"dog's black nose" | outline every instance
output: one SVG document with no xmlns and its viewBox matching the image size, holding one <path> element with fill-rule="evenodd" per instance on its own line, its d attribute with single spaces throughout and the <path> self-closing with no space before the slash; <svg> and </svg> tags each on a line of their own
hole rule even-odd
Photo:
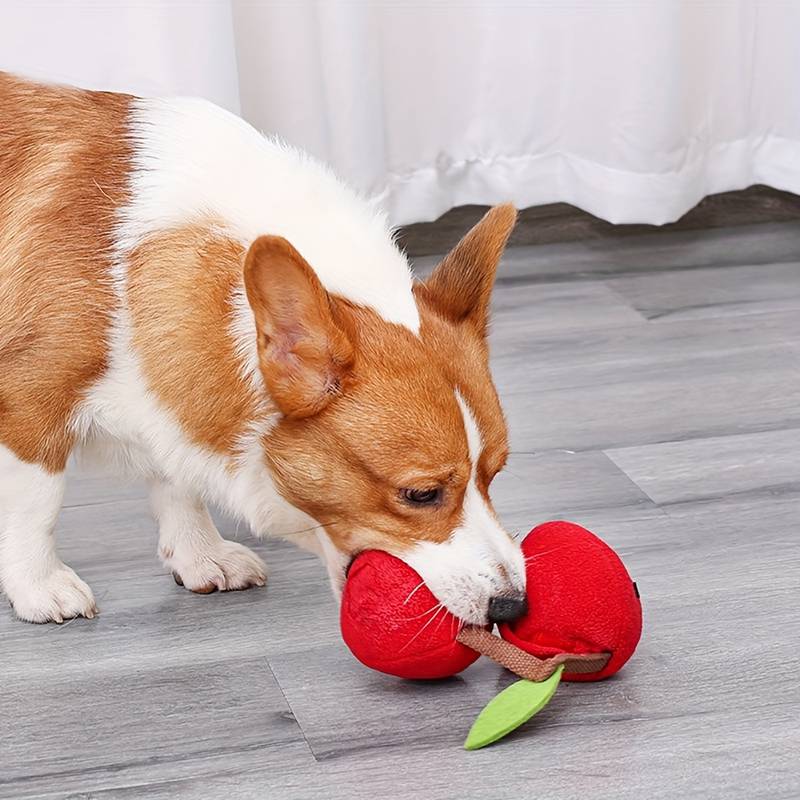
<svg viewBox="0 0 800 800">
<path fill-rule="evenodd" d="M 519 594 L 512 595 L 500 595 L 490 598 L 488 609 L 488 618 L 491 623 L 507 623 L 515 621 L 526 614 L 528 610 L 527 599 L 525 595 Z"/>
</svg>

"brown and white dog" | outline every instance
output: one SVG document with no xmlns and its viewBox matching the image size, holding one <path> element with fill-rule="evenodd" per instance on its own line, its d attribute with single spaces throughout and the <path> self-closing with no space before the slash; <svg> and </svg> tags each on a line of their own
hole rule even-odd
<svg viewBox="0 0 800 800">
<path fill-rule="evenodd" d="M 97 613 L 92 591 L 58 556 L 52 532 L 62 500 L 68 456 L 81 451 L 150 481 L 162 562 L 186 588 L 199 592 L 264 585 L 265 566 L 250 549 L 220 537 L 204 505 L 213 502 L 247 523 L 257 535 L 282 535 L 322 555 L 336 592 L 355 553 L 372 547 L 406 559 L 451 612 L 470 624 L 516 616 L 524 610 L 524 562 L 519 547 L 497 522 L 487 488 L 507 457 L 506 425 L 489 372 L 486 333 L 490 294 L 498 261 L 516 217 L 512 206 L 496 207 L 457 245 L 425 283 L 416 283 L 384 217 L 310 157 L 261 135 L 239 119 L 203 100 L 159 100 L 38 85 L 0 73 L 0 581 L 19 618 L 38 623 Z"/>
</svg>

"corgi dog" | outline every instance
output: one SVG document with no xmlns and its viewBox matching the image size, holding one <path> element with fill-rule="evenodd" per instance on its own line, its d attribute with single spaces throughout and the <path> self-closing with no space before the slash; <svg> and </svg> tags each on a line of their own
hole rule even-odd
<svg viewBox="0 0 800 800">
<path fill-rule="evenodd" d="M 510 205 L 494 207 L 422 282 L 416 280 L 383 215 L 310 156 L 260 134 L 239 118 L 203 100 L 155 99 L 42 85 L 0 73 L 0 583 L 19 619 L 42 623 L 98 613 L 91 589 L 59 556 L 53 535 L 71 453 L 147 481 L 159 531 L 158 556 L 177 582 L 195 593 L 263 586 L 267 574 L 261 559 L 244 545 L 221 538 L 206 509 L 207 502 L 246 522 L 257 536 L 283 536 L 322 557 L 335 593 L 341 590 L 350 561 L 364 549 L 382 549 L 408 562 L 447 609 L 468 624 L 511 620 L 525 612 L 525 566 L 520 547 L 499 523 L 489 498 L 489 485 L 508 457 L 507 427 L 490 374 L 486 335 L 495 270 L 517 214 Z"/>
</svg>

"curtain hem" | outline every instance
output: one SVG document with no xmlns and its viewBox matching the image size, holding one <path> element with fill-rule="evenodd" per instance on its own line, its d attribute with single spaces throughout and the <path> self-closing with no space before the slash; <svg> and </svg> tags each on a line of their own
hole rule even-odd
<svg viewBox="0 0 800 800">
<path fill-rule="evenodd" d="M 665 173 L 644 173 L 628 171 L 591 161 L 571 153 L 500 157 L 490 160 L 471 160 L 438 167 L 427 167 L 403 174 L 390 174 L 383 191 L 373 196 L 373 201 L 385 208 L 394 226 L 433 220 L 452 207 L 467 204 L 489 205 L 511 201 L 519 208 L 557 202 L 567 202 L 611 223 L 646 223 L 660 225 L 675 221 L 708 194 L 741 189 L 758 182 L 800 194 L 800 141 L 773 135 L 754 140 L 748 138 L 717 144 L 676 171 Z"/>
</svg>

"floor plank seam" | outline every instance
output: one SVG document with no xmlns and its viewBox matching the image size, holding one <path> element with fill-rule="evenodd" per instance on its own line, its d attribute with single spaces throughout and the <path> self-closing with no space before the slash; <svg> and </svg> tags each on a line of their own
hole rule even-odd
<svg viewBox="0 0 800 800">
<path fill-rule="evenodd" d="M 244 746 L 221 748 L 217 748 L 213 750 L 199 750 L 181 754 L 173 753 L 166 755 L 115 763 L 104 763 L 89 767 L 85 766 L 72 770 L 31 774 L 9 779 L 0 778 L 0 788 L 5 787 L 23 786 L 34 781 L 44 779 L 55 779 L 107 772 L 116 773 L 132 767 L 145 766 L 156 766 L 163 763 L 192 763 L 197 761 L 201 763 L 204 758 L 215 755 L 229 755 L 252 752 L 288 745 L 290 742 L 279 743 L 273 742 L 266 743 L 254 743 Z M 110 785 L 107 790 L 118 788 Z"/>
<path fill-rule="evenodd" d="M 611 461 L 619 466 L 614 458 L 614 454 L 647 448 L 652 448 L 692 442 L 700 442 L 721 439 L 734 439 L 738 437 L 749 437 L 773 433 L 800 434 L 800 424 L 792 424 L 788 426 L 779 424 L 774 426 L 767 425 L 745 430 L 743 429 L 712 435 L 705 434 L 696 436 L 682 436 L 670 439 L 663 439 L 637 444 L 618 446 L 609 446 L 584 450 L 567 450 L 559 448 L 549 451 L 520 451 L 512 450 L 511 453 L 533 455 L 549 452 L 562 452 L 578 454 L 596 451 L 604 453 Z"/>
<path fill-rule="evenodd" d="M 778 483 L 737 491 L 695 496 L 676 500 L 664 501 L 658 504 L 667 514 L 676 509 L 687 507 L 710 505 L 721 501 L 766 498 L 791 497 L 800 494 L 800 482 L 792 482 Z"/>
<path fill-rule="evenodd" d="M 666 512 L 656 500 L 612 457 L 610 450 L 602 450 L 603 453 L 609 460 L 632 484 L 636 486 L 639 491 L 652 503 L 654 507 L 660 510 L 664 515 Z"/>
<path fill-rule="evenodd" d="M 646 323 L 652 321 L 640 309 L 635 306 L 631 299 L 622 294 L 619 290 L 612 286 L 608 279 L 601 279 L 599 282 L 605 287 L 607 291 L 613 295 L 622 305 L 630 309 L 640 317 L 641 321 Z"/>
<path fill-rule="evenodd" d="M 311 745 L 301 724 L 296 715 L 291 703 L 288 698 L 273 669 L 269 659 L 266 659 L 266 665 L 271 675 L 283 698 L 285 703 L 301 734 L 310 754 L 316 763 L 320 763 L 320 760 Z"/>
<path fill-rule="evenodd" d="M 789 433 L 800 432 L 800 418 L 775 424 L 755 425 L 740 429 L 723 431 L 718 433 L 707 431 L 690 432 L 670 439 L 657 439 L 619 446 L 609 445 L 594 446 L 583 450 L 579 449 L 572 451 L 556 448 L 553 452 L 572 452 L 577 454 L 596 451 L 605 453 L 616 465 L 613 454 L 619 452 L 641 449 L 641 448 L 717 439 L 726 439 L 744 436 L 751 436 L 766 433 L 785 432 Z M 524 452 L 512 450 L 512 453 L 522 454 Z M 544 451 L 532 451 L 535 453 Z"/>
<path fill-rule="evenodd" d="M 141 498 L 118 498 L 107 500 L 101 500 L 86 502 L 82 502 L 66 503 L 61 506 L 62 510 L 90 508 L 103 507 L 111 505 L 118 506 L 123 503 L 142 505 L 146 509 L 147 498 L 143 497 Z"/>
<path fill-rule="evenodd" d="M 720 308 L 743 306 L 738 313 L 725 315 L 727 318 L 750 317 L 766 314 L 776 313 L 774 308 L 758 308 L 748 309 L 746 301 L 738 300 L 727 301 L 717 301 L 712 303 L 687 305 L 650 314 L 642 314 L 648 322 L 656 322 L 664 320 L 670 321 L 672 317 L 683 314 L 688 311 L 707 310 Z M 764 300 L 752 300 L 752 304 L 764 303 Z M 781 309 L 779 314 L 792 309 L 790 307 Z M 800 309 L 800 299 L 794 307 Z M 680 321 L 685 321 L 685 317 L 679 317 Z"/>
</svg>

